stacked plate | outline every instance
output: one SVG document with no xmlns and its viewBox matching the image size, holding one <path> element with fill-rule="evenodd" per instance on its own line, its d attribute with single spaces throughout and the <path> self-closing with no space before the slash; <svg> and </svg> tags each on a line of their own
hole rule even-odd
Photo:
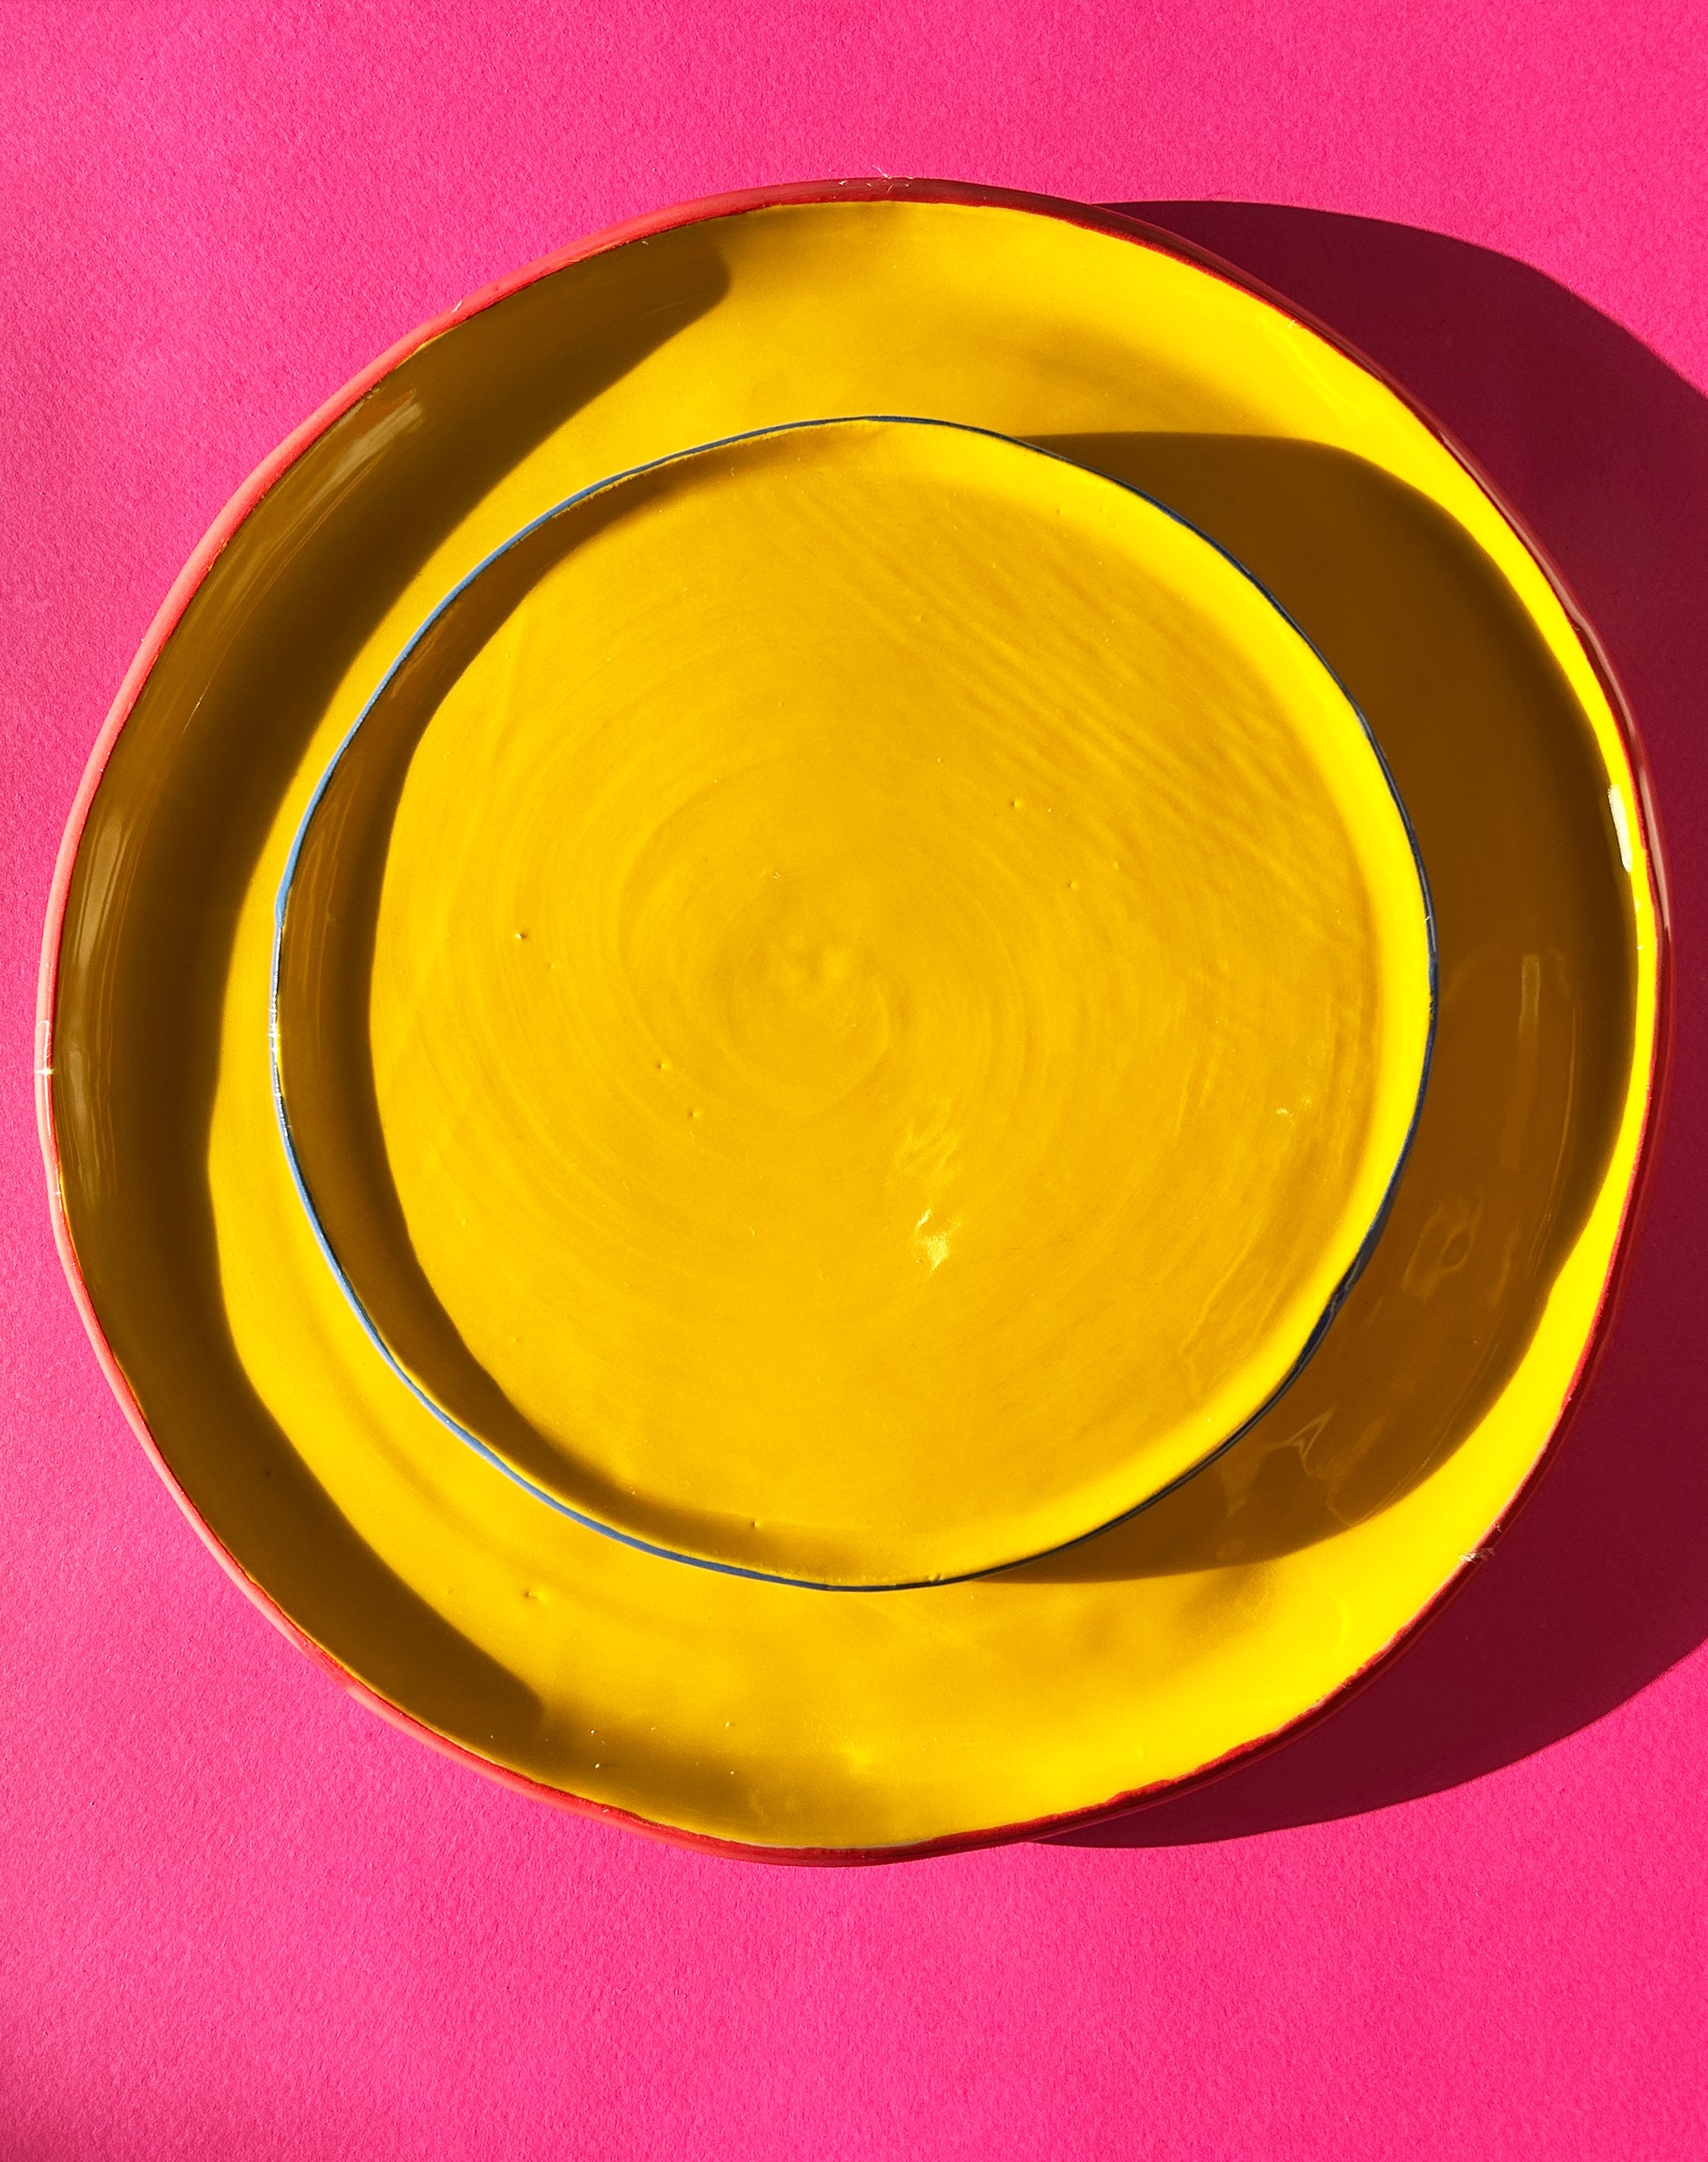
<svg viewBox="0 0 1708 2162">
<path fill-rule="evenodd" d="M 1393 1644 L 1481 1544 L 1540 1459 L 1580 1378 L 1614 1272 L 1650 1113 L 1662 952 L 1649 839 L 1628 734 L 1593 646 L 1511 519 L 1396 389 L 1271 299 L 1120 218 L 955 187 L 812 187 L 676 212 L 530 273 L 388 355 L 258 474 L 180 581 L 100 743 L 63 851 L 43 968 L 42 1114 L 62 1250 L 114 1384 L 191 1515 L 253 1594 L 383 1711 L 530 1788 L 680 1837 L 782 1858 L 861 1858 L 1002 1837 L 1182 1781 L 1288 1727 Z"/>
</svg>

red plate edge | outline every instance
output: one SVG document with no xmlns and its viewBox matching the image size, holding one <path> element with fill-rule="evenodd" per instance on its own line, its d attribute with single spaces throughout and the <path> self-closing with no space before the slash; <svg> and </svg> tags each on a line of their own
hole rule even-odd
<svg viewBox="0 0 1708 2162">
<path fill-rule="evenodd" d="M 169 1493 L 226 1574 L 275 1626 L 358 1700 L 393 1725 L 497 1782 L 560 1809 L 617 1824 L 679 1848 L 746 1860 L 804 1866 L 871 1865 L 969 1851 L 1107 1823 L 1147 1803 L 1190 1793 L 1314 1727 L 1384 1670 L 1439 1617 L 1471 1569 L 1468 1561 L 1383 1650 L 1313 1708 L 1185 1778 L 1127 1791 L 1077 1811 L 919 1842 L 867 1849 L 778 1848 L 695 1834 L 560 1791 L 492 1762 L 430 1729 L 381 1697 L 299 1630 L 217 1538 L 168 1467 L 104 1335 L 80 1270 L 65 1212 L 51 1090 L 54 1009 L 60 948 L 72 873 L 90 805 L 118 736 L 164 646 L 220 552 L 270 488 L 304 450 L 408 357 L 460 322 L 571 263 L 684 226 L 770 207 L 849 200 L 917 201 L 1013 209 L 1100 232 L 1189 262 L 1258 299 L 1322 338 L 1389 389 L 1435 437 L 1492 502 L 1537 563 L 1563 607 L 1607 699 L 1635 779 L 1656 906 L 1657 1021 L 1638 1154 L 1601 1296 L 1579 1364 L 1546 1445 L 1478 1552 L 1486 1556 L 1553 1462 L 1603 1355 L 1652 1185 L 1657 1140 L 1672 1074 L 1675 1014 L 1675 963 L 1663 848 L 1651 779 L 1631 708 L 1600 642 L 1549 553 L 1475 459 L 1388 371 L 1306 311 L 1202 247 L 1119 212 L 1035 194 L 947 181 L 863 178 L 788 184 L 715 195 L 621 222 L 522 267 L 410 332 L 341 388 L 266 457 L 232 496 L 174 582 L 125 675 L 86 766 L 62 838 L 51 884 L 38 982 L 35 1072 L 36 1115 L 56 1245 L 76 1306 L 110 1389 Z"/>
</svg>

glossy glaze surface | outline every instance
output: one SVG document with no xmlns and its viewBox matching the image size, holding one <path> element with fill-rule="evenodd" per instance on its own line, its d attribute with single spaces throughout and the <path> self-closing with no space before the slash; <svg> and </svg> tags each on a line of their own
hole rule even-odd
<svg viewBox="0 0 1708 2162">
<path fill-rule="evenodd" d="M 1377 1655 L 1460 1568 L 1529 1474 L 1554 1429 L 1593 1332 L 1638 1155 L 1654 1043 L 1657 951 L 1653 892 L 1630 766 L 1591 662 L 1541 570 L 1457 462 L 1389 390 L 1265 302 L 1158 249 L 1056 216 L 953 201 L 785 205 L 682 227 L 566 267 L 431 339 L 323 433 L 227 542 L 148 677 L 89 811 L 59 943 L 50 1081 L 66 1217 L 92 1308 L 165 1462 L 217 1539 L 298 1627 L 382 1697 L 486 1762 L 668 1828 L 766 1849 L 879 1850 L 1053 1817 L 1187 1774 L 1299 1717 Z M 923 411 L 1050 443 L 1151 490 L 1232 548 L 1304 628 L 1370 721 L 1417 829 L 1441 939 L 1441 1026 L 1422 1120 L 1386 1233 L 1317 1358 L 1283 1403 L 1212 1468 L 1125 1526 L 1063 1556 L 977 1583 L 855 1600 L 707 1575 L 564 1528 L 406 1403 L 327 1278 L 292 1192 L 273 1128 L 265 1038 L 273 896 L 310 789 L 393 656 L 438 596 L 527 518 L 602 475 L 724 432 L 793 420 L 813 410 Z"/>
<path fill-rule="evenodd" d="M 1370 1240 L 1416 1114 L 1433 1009 L 1426 907 L 1404 820 L 1362 722 L 1317 654 L 1225 555 L 1135 491 L 1030 447 L 958 427 L 889 420 L 824 424 L 704 449 L 580 498 L 499 554 L 423 628 L 327 775 L 281 889 L 274 1022 L 285 1135 L 334 1265 L 404 1380 L 545 1497 L 665 1551 L 813 1584 L 891 1585 L 964 1575 L 1061 1546 L 1140 1505 L 1233 1436 L 1298 1367 Z"/>
</svg>

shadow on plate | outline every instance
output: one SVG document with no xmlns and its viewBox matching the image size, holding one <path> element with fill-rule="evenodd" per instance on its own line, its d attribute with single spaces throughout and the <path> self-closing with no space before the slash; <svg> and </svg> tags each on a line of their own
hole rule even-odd
<svg viewBox="0 0 1708 2162">
<path fill-rule="evenodd" d="M 542 279 L 417 351 L 339 418 L 280 476 L 211 566 L 155 664 L 115 746 L 82 842 L 62 936 L 53 1090 L 67 1206 L 82 1269 L 115 1357 L 144 1410 L 169 1401 L 170 1467 L 218 1539 L 266 1577 L 268 1594 L 305 1631 L 373 1687 L 445 1731 L 515 1753 L 536 1731 L 542 1709 L 532 1692 L 437 1614 L 347 1524 L 256 1392 L 232 1338 L 207 1175 L 208 1138 L 220 1057 L 221 997 L 241 897 L 332 690 L 442 538 L 529 449 L 723 294 L 727 280 L 714 252 L 695 247 L 677 292 L 662 306 L 633 252 L 603 259 L 578 282 Z"/>
<path fill-rule="evenodd" d="M 1650 1180 L 1646 1219 L 1596 1377 L 1538 1489 L 1430 1626 L 1359 1691 L 1291 1742 L 1199 1789 L 1067 1838 L 1109 1845 L 1189 1843 L 1329 1820 L 1455 1786 L 1528 1755 L 1610 1712 L 1708 1638 L 1708 1462 L 1698 1437 L 1705 1337 L 1699 1320 L 1698 1228 L 1708 1206 L 1708 1099 L 1702 1085 L 1704 991 L 1688 946 L 1706 861 L 1689 825 L 1708 778 L 1708 739 L 1698 712 L 1708 654 L 1700 567 L 1708 509 L 1708 402 L 1638 340 L 1546 277 L 1511 260 L 1432 233 L 1272 205 L 1127 205 L 1137 214 L 1219 254 L 1337 329 L 1412 390 L 1479 462 L 1552 555 L 1603 641 L 1635 713 L 1666 828 L 1672 932 L 1682 940 L 1667 1121 Z"/>
<path fill-rule="evenodd" d="M 1335 667 L 1382 746 L 1414 826 L 1437 922 L 1440 1023 L 1421 1119 L 1391 1212 L 1366 1268 L 1310 1362 L 1280 1401 L 1213 1463 L 1127 1524 L 1026 1568 L 1025 1580 L 1084 1581 L 1251 1565 L 1310 1545 L 1389 1508 L 1466 1442 L 1518 1367 L 1604 1176 L 1628 1082 L 1635 945 L 1600 764 L 1561 671 L 1504 581 L 1451 517 L 1366 461 L 1316 444 L 1246 437 L 1141 433 L 1048 437 L 1048 446 L 1143 488 L 1216 537 L 1278 599 Z"/>
</svg>

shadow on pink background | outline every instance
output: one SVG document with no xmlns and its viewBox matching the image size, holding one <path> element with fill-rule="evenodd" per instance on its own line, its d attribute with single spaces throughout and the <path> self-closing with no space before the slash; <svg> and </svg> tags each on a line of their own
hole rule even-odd
<svg viewBox="0 0 1708 2162">
<path fill-rule="evenodd" d="M 1171 203 L 1123 207 L 1223 256 L 1312 312 L 1396 375 L 1476 458 L 1544 543 L 1600 636 L 1637 717 L 1662 813 L 1678 963 L 1670 1102 L 1639 1244 L 1606 1359 L 1556 1460 L 1488 1559 L 1408 1652 L 1314 1732 L 1194 1794 L 1074 1838 L 1091 1843 L 1166 1843 L 1219 1838 L 1339 1817 L 1431 1792 L 1512 1763 L 1600 1718 L 1708 1639 L 1708 1441 L 1700 1409 L 1708 1381 L 1700 1252 L 1708 1206 L 1708 1019 L 1696 941 L 1708 913 L 1708 854 L 1698 825 L 1708 797 L 1708 400 L 1617 325 L 1543 275 L 1504 256 L 1437 234 L 1349 216 L 1265 205 Z"/>
<path fill-rule="evenodd" d="M 1498 11 L 1317 0 L 778 7 L 755 0 L 396 5 L 390 0 L 15 0 L 0 50 L 0 701 L 9 755 L 0 796 L 0 2159 L 43 2162 L 482 2157 L 1315 2162 L 1378 2157 L 1697 2158 L 1708 2151 L 1708 1474 L 1704 1471 L 1704 779 L 1708 722 L 1708 38 L 1678 0 L 1516 0 Z M 1679 1016 L 1671 1116 L 1645 1238 L 1605 1368 L 1553 1471 L 1488 1562 L 1416 1647 L 1311 1734 L 1215 1784 L 1088 1837 L 885 1870 L 789 1873 L 678 1853 L 551 1812 L 438 1759 L 356 1708 L 242 1602 L 181 1521 L 108 1397 L 57 1273 L 43 1204 L 29 1087 L 36 945 L 57 834 L 100 718 L 174 571 L 245 473 L 342 381 L 418 320 L 575 234 L 663 202 L 773 181 L 886 169 L 1127 201 L 1277 285 L 1393 368 L 1488 465 L 1554 553 L 1606 639 L 1643 726 L 1671 849 Z"/>
</svg>

